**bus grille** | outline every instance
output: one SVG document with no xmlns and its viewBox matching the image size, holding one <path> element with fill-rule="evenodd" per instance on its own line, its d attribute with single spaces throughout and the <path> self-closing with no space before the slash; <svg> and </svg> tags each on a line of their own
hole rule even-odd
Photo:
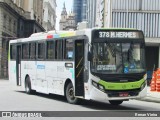
<svg viewBox="0 0 160 120">
<path fill-rule="evenodd" d="M 126 97 L 137 96 L 139 94 L 140 90 L 141 89 L 136 89 L 132 90 L 116 90 L 118 91 L 114 90 L 106 90 L 105 92 L 107 93 L 108 97 L 120 97 L 120 94 L 123 93 L 128 93 L 128 96 Z"/>
</svg>

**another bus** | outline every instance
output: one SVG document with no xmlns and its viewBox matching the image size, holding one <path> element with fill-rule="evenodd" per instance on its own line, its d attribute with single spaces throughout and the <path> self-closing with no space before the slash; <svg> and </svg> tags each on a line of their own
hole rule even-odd
<svg viewBox="0 0 160 120">
<path fill-rule="evenodd" d="M 93 29 L 88 29 L 76 31 L 51 31 L 43 33 L 38 33 L 34 34 L 27 38 L 14 40 L 11 40 L 9 45 L 9 80 L 18 86 L 22 86 L 28 94 L 32 93 L 34 91 L 42 93 L 50 94 L 55 94 L 62 95 L 66 97 L 68 102 L 73 104 L 77 103 L 81 99 L 92 100 L 104 102 L 108 101 L 114 105 L 118 105 L 127 100 L 132 99 L 139 99 L 146 96 L 147 91 L 146 82 L 146 77 L 145 50 L 145 42 L 143 32 L 139 30 L 133 29 L 121 29 L 115 28 L 111 29 L 99 28 L 95 28 Z"/>
</svg>

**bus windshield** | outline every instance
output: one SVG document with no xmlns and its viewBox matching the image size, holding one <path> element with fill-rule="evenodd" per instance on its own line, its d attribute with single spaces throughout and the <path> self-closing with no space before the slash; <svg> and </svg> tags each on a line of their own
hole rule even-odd
<svg viewBox="0 0 160 120">
<path fill-rule="evenodd" d="M 110 73 L 116 74 L 114 73 L 121 74 L 136 73 L 140 73 L 145 72 L 145 60 L 144 51 L 144 47 L 143 43 L 107 43 L 100 42 L 102 43 L 93 43 L 92 50 L 93 58 L 92 56 L 91 66 L 92 72 L 104 74 L 112 74 Z"/>
</svg>

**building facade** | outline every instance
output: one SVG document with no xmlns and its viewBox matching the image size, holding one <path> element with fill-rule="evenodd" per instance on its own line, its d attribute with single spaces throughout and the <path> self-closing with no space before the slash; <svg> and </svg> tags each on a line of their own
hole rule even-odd
<svg viewBox="0 0 160 120">
<path fill-rule="evenodd" d="M 96 19 L 96 25 L 93 26 L 100 27 L 112 27 L 112 7 L 111 3 L 112 5 L 112 0 L 95 0 L 97 1 L 96 6 L 96 17 L 97 21 Z"/>
<path fill-rule="evenodd" d="M 0 77 L 7 77 L 8 71 L 8 64 L 6 60 L 7 60 L 8 46 L 10 38 L 11 39 L 15 39 L 17 36 L 17 28 L 18 18 L 17 14 L 12 11 L 14 7 L 15 7 L 15 9 L 19 10 L 20 12 L 20 9 L 16 8 L 12 2 L 8 0 L 5 0 L 5 3 L 4 0 L 0 0 Z M 9 8 L 6 2 L 11 3 L 13 8 Z"/>
<path fill-rule="evenodd" d="M 77 28 L 75 20 L 75 16 L 73 12 L 72 11 L 68 14 L 66 10 L 65 3 L 64 4 L 63 9 L 61 13 L 61 18 L 59 24 L 59 30 L 71 30 L 69 29 L 75 30 Z"/>
<path fill-rule="evenodd" d="M 28 37 L 33 33 L 35 32 L 39 32 L 44 31 L 44 29 L 39 23 L 34 20 L 31 20 L 27 18 L 30 16 L 30 13 L 17 6 L 12 0 L 0 0 L 0 78 L 7 78 L 8 76 L 8 55 L 9 45 L 9 41 L 17 38 Z"/>
<path fill-rule="evenodd" d="M 96 27 L 111 27 L 111 22 L 112 20 L 111 13 L 112 15 L 111 10 L 111 5 L 110 5 L 112 0 L 87 0 L 87 13 L 86 11 L 87 17 L 88 26 L 89 28 Z"/>
<path fill-rule="evenodd" d="M 41 26 L 43 23 L 43 0 L 12 0 L 16 5 L 26 11 L 30 12 L 30 16 L 28 16 L 29 18 L 27 19 L 36 20 Z"/>
<path fill-rule="evenodd" d="M 44 12 L 43 10 L 44 13 L 43 18 L 43 27 L 44 27 L 46 31 L 54 30 L 55 29 L 56 21 L 56 9 L 57 5 L 56 4 L 56 0 L 44 0 L 43 5 Z"/>
<path fill-rule="evenodd" d="M 96 15 L 97 9 L 96 8 L 97 0 L 87 0 L 87 11 L 86 9 L 87 13 L 86 11 L 87 17 L 88 27 L 91 28 L 96 26 L 96 19 L 97 21 L 96 17 L 97 19 Z M 98 14 L 97 13 L 97 15 L 98 15 Z"/>
<path fill-rule="evenodd" d="M 104 9 L 104 1 L 102 0 L 96 0 L 96 11 L 95 16 L 96 14 L 96 20 L 94 25 L 93 26 L 94 27 L 102 27 L 103 26 L 102 22 L 103 20 L 103 16 L 102 12 Z M 91 27 L 92 27 L 92 26 L 91 26 Z"/>
</svg>

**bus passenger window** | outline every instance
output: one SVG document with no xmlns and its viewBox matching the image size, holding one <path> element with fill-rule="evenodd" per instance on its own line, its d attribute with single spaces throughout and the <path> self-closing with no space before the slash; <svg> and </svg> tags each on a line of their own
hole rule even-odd
<svg viewBox="0 0 160 120">
<path fill-rule="evenodd" d="M 16 58 L 16 46 L 15 45 L 11 45 L 10 50 L 10 54 L 11 52 L 10 57 L 11 55 L 11 60 L 15 60 Z"/>
<path fill-rule="evenodd" d="M 22 59 L 26 59 L 25 60 L 29 58 L 29 50 L 28 43 L 24 44 L 22 44 Z"/>
<path fill-rule="evenodd" d="M 29 46 L 30 51 L 29 49 L 30 53 L 29 56 L 30 54 L 30 59 L 34 60 L 35 58 L 36 60 L 36 43 L 30 43 Z"/>
<path fill-rule="evenodd" d="M 54 45 L 54 41 L 48 41 L 47 44 L 47 59 L 54 59 L 55 57 L 54 52 L 55 54 Z"/>
<path fill-rule="evenodd" d="M 72 39 L 68 39 L 67 41 L 66 39 L 65 46 L 65 52 L 64 56 L 65 54 L 64 59 L 68 59 L 72 60 L 73 58 L 73 44 L 74 46 L 73 41 Z"/>
<path fill-rule="evenodd" d="M 44 59 L 45 57 L 45 44 L 43 43 L 38 43 L 38 59 Z"/>
<path fill-rule="evenodd" d="M 56 40 L 56 43 L 55 48 L 56 46 L 55 51 L 55 58 L 59 60 L 62 60 L 63 58 L 63 46 L 62 42 L 63 44 L 62 40 Z"/>
</svg>

